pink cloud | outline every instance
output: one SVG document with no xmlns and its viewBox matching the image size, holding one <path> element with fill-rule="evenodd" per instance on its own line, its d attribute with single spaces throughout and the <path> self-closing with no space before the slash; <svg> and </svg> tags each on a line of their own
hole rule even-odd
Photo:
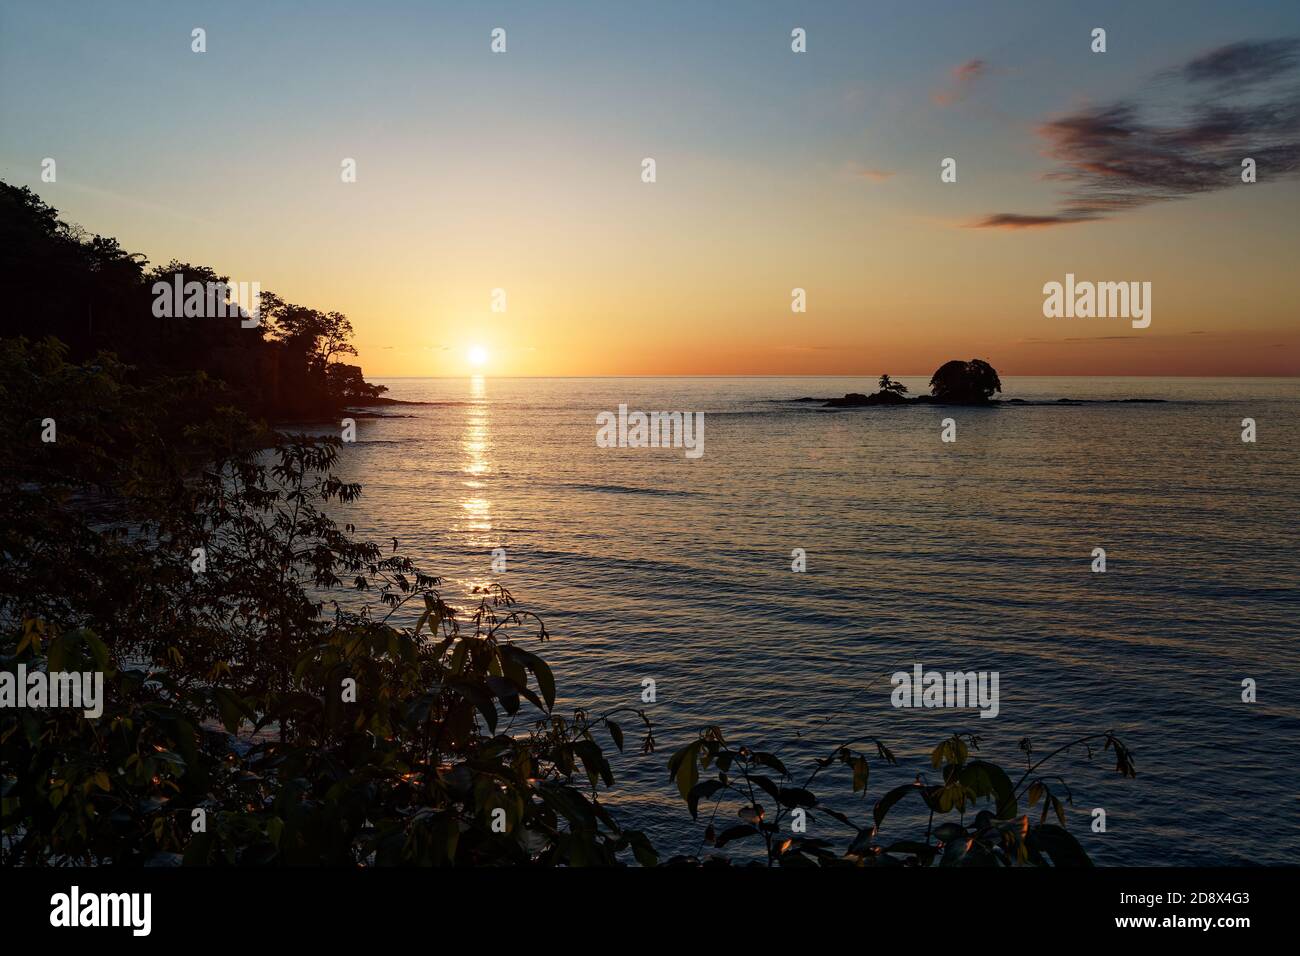
<svg viewBox="0 0 1300 956">
<path fill-rule="evenodd" d="M 948 87 L 934 91 L 931 95 L 931 100 L 936 106 L 945 107 L 964 98 L 976 82 L 989 72 L 988 62 L 978 58 L 973 58 L 952 68 L 950 72 L 951 83 Z"/>
</svg>

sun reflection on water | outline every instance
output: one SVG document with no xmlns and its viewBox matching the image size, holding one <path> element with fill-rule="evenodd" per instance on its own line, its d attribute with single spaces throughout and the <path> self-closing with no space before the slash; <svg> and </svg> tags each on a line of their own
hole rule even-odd
<svg viewBox="0 0 1300 956">
<path fill-rule="evenodd" d="M 490 425 L 490 406 L 487 399 L 485 376 L 475 375 L 470 378 L 470 403 L 466 408 L 465 428 L 461 443 L 464 454 L 462 486 L 467 489 L 460 502 L 466 521 L 462 528 L 471 532 L 468 543 L 472 546 L 490 546 L 490 533 L 492 529 L 491 503 L 485 494 L 486 482 L 481 480 L 492 473 Z"/>
</svg>

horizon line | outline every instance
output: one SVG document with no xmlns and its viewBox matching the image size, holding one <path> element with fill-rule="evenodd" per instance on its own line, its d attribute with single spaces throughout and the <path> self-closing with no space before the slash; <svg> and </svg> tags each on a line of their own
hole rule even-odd
<svg viewBox="0 0 1300 956">
<path fill-rule="evenodd" d="M 719 379 L 784 378 L 878 378 L 882 373 L 775 373 L 729 374 L 693 373 L 673 374 L 605 374 L 579 375 L 491 375 L 483 372 L 457 375 L 394 375 L 370 374 L 368 378 L 394 380 L 437 379 L 457 380 L 481 378 L 506 379 L 659 379 L 682 378 Z M 1300 379 L 1300 371 L 1293 375 L 1274 375 L 1249 373 L 1212 375 L 1180 374 L 1151 375 L 1130 373 L 1096 374 L 1023 373 L 1000 375 L 1005 379 L 1028 378 L 1076 378 L 1099 379 L 1131 378 L 1144 379 L 1264 379 L 1287 380 Z M 923 378 L 934 373 L 890 373 L 892 378 L 904 377 Z"/>
</svg>

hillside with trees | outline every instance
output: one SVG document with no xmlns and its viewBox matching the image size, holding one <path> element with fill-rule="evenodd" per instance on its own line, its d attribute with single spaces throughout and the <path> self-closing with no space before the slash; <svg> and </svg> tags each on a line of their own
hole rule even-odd
<svg viewBox="0 0 1300 956">
<path fill-rule="evenodd" d="M 271 292 L 263 291 L 258 325 L 234 317 L 157 316 L 154 290 L 157 283 L 228 283 L 229 279 L 210 267 L 177 261 L 151 267 L 144 255 L 126 250 L 114 238 L 91 234 L 65 220 L 33 191 L 0 182 L 0 279 L 8 291 L 0 335 L 38 340 L 52 336 L 67 345 L 69 361 L 86 361 L 108 352 L 130 367 L 139 381 L 169 374 L 199 372 L 226 384 L 232 403 L 256 416 L 276 421 L 334 417 L 345 406 L 373 403 L 386 388 L 366 383 L 359 367 L 341 360 L 357 353 L 350 342 L 354 330 L 345 315 L 290 303 Z"/>
</svg>

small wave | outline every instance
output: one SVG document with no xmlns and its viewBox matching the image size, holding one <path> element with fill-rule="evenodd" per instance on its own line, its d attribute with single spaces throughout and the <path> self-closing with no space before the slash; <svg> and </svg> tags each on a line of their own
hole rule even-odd
<svg viewBox="0 0 1300 956">
<path fill-rule="evenodd" d="M 698 492 L 653 488 L 641 488 L 618 485 L 594 484 L 575 484 L 565 483 L 561 487 L 582 491 L 602 493 L 644 495 L 671 497 L 700 497 Z"/>
</svg>

